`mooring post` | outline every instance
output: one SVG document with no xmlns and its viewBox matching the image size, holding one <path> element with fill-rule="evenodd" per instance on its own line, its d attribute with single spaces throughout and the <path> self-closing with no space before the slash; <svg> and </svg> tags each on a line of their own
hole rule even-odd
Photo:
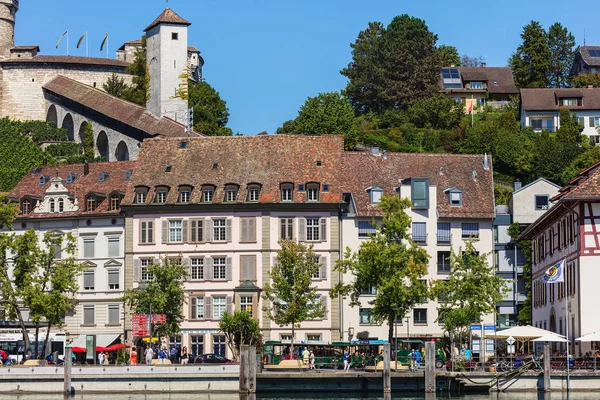
<svg viewBox="0 0 600 400">
<path fill-rule="evenodd" d="M 71 396 L 72 378 L 71 380 L 72 370 L 72 347 L 66 347 L 64 354 L 64 361 L 63 365 L 64 373 L 64 393 L 65 397 L 67 396 Z"/>
<path fill-rule="evenodd" d="M 435 358 L 435 342 L 426 342 L 425 345 L 425 393 L 436 393 L 436 381 Z"/>
<path fill-rule="evenodd" d="M 550 347 L 549 343 L 544 343 L 543 358 L 544 366 L 543 364 L 544 384 L 544 392 L 551 392 L 551 358 Z"/>
<path fill-rule="evenodd" d="M 249 345 L 242 345 L 240 351 L 240 361 L 239 392 L 242 394 L 248 394 L 249 392 L 248 384 L 249 380 Z"/>
<path fill-rule="evenodd" d="M 384 400 L 391 400 L 391 368 L 390 345 L 391 344 L 387 343 L 383 345 L 384 355 L 384 368 L 383 372 Z"/>
<path fill-rule="evenodd" d="M 257 364 L 257 357 L 256 346 L 250 345 L 248 351 L 248 393 L 251 394 L 256 393 L 256 386 Z"/>
</svg>

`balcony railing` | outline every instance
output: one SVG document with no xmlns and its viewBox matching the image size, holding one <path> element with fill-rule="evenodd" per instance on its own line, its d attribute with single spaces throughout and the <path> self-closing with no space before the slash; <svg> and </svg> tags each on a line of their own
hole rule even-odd
<svg viewBox="0 0 600 400">
<path fill-rule="evenodd" d="M 412 241 L 420 245 L 426 245 L 427 243 L 427 234 L 423 235 L 412 235 Z"/>
<path fill-rule="evenodd" d="M 451 245 L 452 235 L 448 232 L 438 232 L 437 235 L 437 244 L 440 245 Z"/>
<path fill-rule="evenodd" d="M 495 109 L 500 108 L 506 106 L 507 106 L 511 103 L 508 101 L 489 101 L 485 103 L 486 105 L 487 106 Z"/>
<path fill-rule="evenodd" d="M 555 133 L 557 132 L 557 128 L 556 126 L 548 127 L 537 127 L 529 126 L 533 128 L 534 132 L 539 133 L 544 132 L 542 131 L 547 131 L 551 133 Z"/>
<path fill-rule="evenodd" d="M 438 263 L 437 266 L 437 270 L 438 274 L 450 274 L 451 272 L 451 268 L 450 263 Z"/>
</svg>

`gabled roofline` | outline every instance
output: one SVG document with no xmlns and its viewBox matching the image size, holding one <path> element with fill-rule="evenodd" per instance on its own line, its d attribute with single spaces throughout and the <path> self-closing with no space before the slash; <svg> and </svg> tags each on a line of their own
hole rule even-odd
<svg viewBox="0 0 600 400">
<path fill-rule="evenodd" d="M 560 190 L 562 187 L 544 178 L 539 178 L 534 181 L 528 184 L 513 192 L 513 195 L 518 193 L 523 190 L 530 187 L 539 182 L 542 181 L 552 185 Z"/>
</svg>

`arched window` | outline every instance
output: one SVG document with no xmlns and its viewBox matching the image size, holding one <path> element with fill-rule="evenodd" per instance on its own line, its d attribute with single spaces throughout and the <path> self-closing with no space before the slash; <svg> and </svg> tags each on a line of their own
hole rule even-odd
<svg viewBox="0 0 600 400">
<path fill-rule="evenodd" d="M 309 183 L 306 185 L 307 189 L 307 201 L 311 202 L 315 202 L 319 201 L 319 197 L 320 185 L 319 183 L 316 183 L 312 182 L 314 183 Z"/>
<path fill-rule="evenodd" d="M 58 212 L 61 213 L 64 211 L 64 199 L 60 198 L 57 200 L 58 206 Z"/>
<path fill-rule="evenodd" d="M 96 205 L 96 200 L 95 196 L 91 195 L 87 197 L 86 204 L 86 211 L 91 212 L 96 210 L 97 203 Z"/>
<path fill-rule="evenodd" d="M 237 200 L 237 196 L 239 188 L 239 186 L 231 184 L 230 185 L 226 185 L 225 190 L 225 195 L 224 202 L 236 202 Z"/>
<path fill-rule="evenodd" d="M 54 213 L 55 211 L 55 201 L 54 199 L 50 199 L 49 202 L 49 211 L 50 213 Z"/>
<path fill-rule="evenodd" d="M 121 198 L 119 194 L 117 193 L 113 193 L 110 198 L 110 210 L 114 210 L 113 211 L 118 209 L 120 205 L 120 200 Z"/>
</svg>

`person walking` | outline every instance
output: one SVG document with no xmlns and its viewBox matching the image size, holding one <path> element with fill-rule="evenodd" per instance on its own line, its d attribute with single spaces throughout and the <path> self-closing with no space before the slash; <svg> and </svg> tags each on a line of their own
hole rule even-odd
<svg viewBox="0 0 600 400">
<path fill-rule="evenodd" d="M 417 370 L 417 372 L 420 368 L 420 364 L 422 356 L 421 352 L 417 349 L 415 352 L 415 370 Z"/>
<path fill-rule="evenodd" d="M 313 351 L 311 349 L 310 351 L 309 358 L 310 368 L 311 370 L 315 369 L 315 356 Z"/>
<path fill-rule="evenodd" d="M 97 356 L 98 360 L 98 364 L 101 365 L 103 364 L 104 360 L 104 354 L 103 352 L 99 352 Z"/>
<path fill-rule="evenodd" d="M 310 354 L 308 349 L 306 348 L 305 348 L 302 353 L 303 363 L 304 365 L 308 365 L 309 363 L 309 358 Z"/>
<path fill-rule="evenodd" d="M 188 364 L 189 360 L 189 356 L 186 345 L 182 348 L 181 355 L 181 364 L 183 365 Z"/>
<path fill-rule="evenodd" d="M 414 349 L 412 349 L 410 355 L 411 365 L 410 369 L 412 373 L 413 372 L 416 370 L 416 353 Z"/>
<path fill-rule="evenodd" d="M 172 364 L 175 364 L 176 362 L 177 354 L 177 350 L 176 346 L 171 346 L 170 353 L 170 359 Z"/>
<path fill-rule="evenodd" d="M 154 355 L 154 351 L 152 349 L 150 345 L 149 344 L 146 348 L 145 353 L 146 364 L 149 365 L 153 364 L 152 363 L 152 360 Z"/>
<path fill-rule="evenodd" d="M 163 347 L 164 348 L 161 348 L 159 352 L 160 364 L 162 365 L 166 365 L 167 355 L 167 349 Z"/>
<path fill-rule="evenodd" d="M 137 365 L 137 352 L 135 347 L 134 346 L 131 350 L 130 357 L 130 364 L 133 365 Z"/>
<path fill-rule="evenodd" d="M 350 355 L 348 350 L 346 349 L 343 356 L 344 366 L 344 371 L 349 371 L 350 367 Z"/>
</svg>

